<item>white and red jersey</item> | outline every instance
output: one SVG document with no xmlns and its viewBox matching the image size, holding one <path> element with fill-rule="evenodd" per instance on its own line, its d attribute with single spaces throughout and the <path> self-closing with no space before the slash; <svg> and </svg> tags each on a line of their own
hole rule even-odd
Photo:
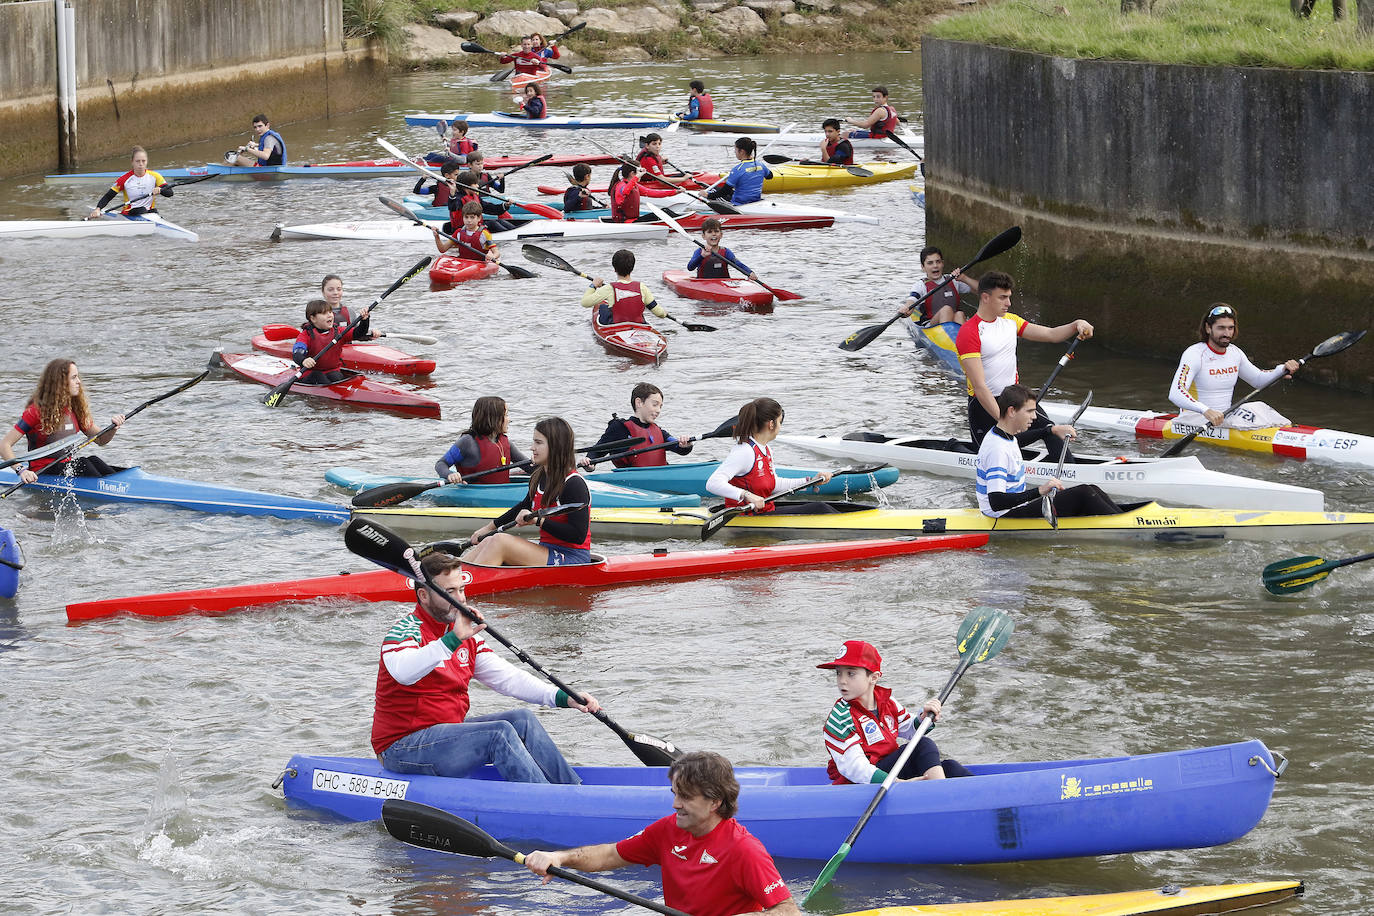
<svg viewBox="0 0 1374 916">
<path fill-rule="evenodd" d="M 825 746 L 830 755 L 827 770 L 833 784 L 881 782 L 887 775 L 873 764 L 897 749 L 901 738 L 910 738 L 915 732 L 915 721 L 909 712 L 891 696 L 891 690 L 881 686 L 874 686 L 876 709 L 869 710 L 858 701 L 837 700 L 830 712 L 823 730 Z"/>
<path fill-rule="evenodd" d="M 1018 379 L 1016 352 L 1017 339 L 1023 334 L 1028 322 L 1018 315 L 1009 312 L 1003 316 L 989 321 L 976 314 L 962 325 L 956 337 L 955 346 L 960 361 L 971 358 L 981 358 L 985 384 L 995 398 L 1007 385 L 1014 384 Z M 975 396 L 972 381 L 965 381 L 969 396 Z"/>
<path fill-rule="evenodd" d="M 516 73 L 522 75 L 533 75 L 539 73 L 544 67 L 544 58 L 535 50 L 525 51 L 521 50 L 506 55 L 502 55 L 499 59 L 501 63 L 513 63 Z"/>
<path fill-rule="evenodd" d="M 746 442 L 736 444 L 708 479 L 706 486 L 707 491 L 725 498 L 727 508 L 745 505 L 744 492 L 766 497 L 774 494 L 782 487 L 775 473 L 771 449 L 751 438 Z"/>
<path fill-rule="evenodd" d="M 735 914 L 757 912 L 775 906 L 792 897 L 773 861 L 761 842 L 733 818 L 723 820 L 704 836 L 699 838 L 677 826 L 675 815 L 669 814 L 651 824 L 639 833 L 616 844 L 616 851 L 625 862 L 660 866 L 664 900 L 668 906 L 686 910 L 698 916 L 731 916 Z"/>
<path fill-rule="evenodd" d="M 557 700 L 557 688 L 510 664 L 494 653 L 479 634 L 459 643 L 454 651 L 441 641 L 451 628 L 433 619 L 418 606 L 395 623 L 382 642 L 377 680 L 374 718 L 371 739 L 374 750 L 378 755 L 400 738 L 433 725 L 464 722 L 470 706 L 469 684 L 474 678 L 498 693 L 532 703 L 553 707 Z"/>
<path fill-rule="evenodd" d="M 148 168 L 143 176 L 136 176 L 132 170 L 121 175 L 112 185 L 111 189 L 124 195 L 125 205 L 120 212 L 127 212 L 135 205 L 148 210 L 156 210 L 157 190 L 166 184 L 165 178 L 157 172 Z"/>
<path fill-rule="evenodd" d="M 1225 411 L 1232 403 L 1236 382 L 1241 379 L 1255 388 L 1284 375 L 1286 368 L 1282 364 L 1268 371 L 1261 370 L 1254 366 L 1239 347 L 1232 345 L 1219 352 L 1206 341 L 1192 345 L 1183 353 L 1169 393 L 1169 400 L 1181 409 L 1201 413 L 1209 409 Z"/>
</svg>

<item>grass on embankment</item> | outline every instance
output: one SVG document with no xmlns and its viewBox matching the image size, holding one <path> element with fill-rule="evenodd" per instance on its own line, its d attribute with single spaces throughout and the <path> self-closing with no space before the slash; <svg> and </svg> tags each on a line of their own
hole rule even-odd
<svg viewBox="0 0 1374 916">
<path fill-rule="evenodd" d="M 987 8 L 944 20 L 927 30 L 932 37 L 977 42 L 1074 58 L 1154 61 L 1179 64 L 1374 71 L 1374 35 L 1357 30 L 1355 0 L 1347 2 L 1347 19 L 1333 22 L 1330 3 L 1319 3 L 1312 19 L 1298 19 L 1291 14 L 1286 0 L 1156 0 L 1152 12 L 1121 15 L 1119 0 L 1005 0 Z"/>
</svg>

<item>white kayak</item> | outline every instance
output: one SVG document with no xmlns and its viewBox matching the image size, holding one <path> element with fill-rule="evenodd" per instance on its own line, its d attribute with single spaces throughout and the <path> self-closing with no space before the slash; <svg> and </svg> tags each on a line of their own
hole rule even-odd
<svg viewBox="0 0 1374 916">
<path fill-rule="evenodd" d="M 22 239 L 27 238 L 55 238 L 70 239 L 105 236 L 126 237 L 157 235 L 188 241 L 198 241 L 198 235 L 153 213 L 132 217 L 110 214 L 100 219 L 86 220 L 32 220 L 0 221 L 0 238 Z"/>
<path fill-rule="evenodd" d="M 548 240 L 579 241 L 665 239 L 669 230 L 665 225 L 642 223 L 605 223 L 589 220 L 531 220 L 515 229 L 491 233 L 496 243 Z M 390 242 L 433 242 L 433 235 L 429 228 L 398 220 L 339 222 L 276 227 L 272 234 L 274 240 L 297 239 L 320 240 L 360 240 Z M 440 221 L 430 221 L 426 224 L 440 226 Z"/>
<path fill-rule="evenodd" d="M 1119 458 L 1073 454 L 1075 461 L 1066 464 L 1058 476 L 1068 486 L 1093 483 L 1116 498 L 1164 500 L 1169 503 L 1220 509 L 1256 509 L 1315 512 L 1324 510 L 1324 494 L 1317 490 L 1244 477 L 1208 470 L 1194 455 L 1171 458 Z M 776 441 L 824 455 L 867 462 L 880 461 L 899 468 L 974 480 L 976 454 L 970 443 L 952 439 L 938 440 L 912 436 L 888 437 L 867 431 L 834 438 L 782 434 Z M 1027 480 L 1038 483 L 1055 475 L 1057 460 L 1048 460 L 1043 450 L 1023 450 Z"/>
<path fill-rule="evenodd" d="M 809 146 L 819 152 L 820 144 L 825 138 L 823 133 L 788 132 L 764 137 L 750 137 L 761 147 L 766 144 L 777 146 Z M 686 145 L 732 146 L 742 134 L 708 132 L 685 136 Z M 889 139 L 870 139 L 850 139 L 851 144 L 855 150 L 886 150 L 906 156 L 911 154 Z M 908 130 L 903 130 L 898 135 L 908 146 L 919 152 L 923 151 L 924 141 L 922 136 Z"/>
<path fill-rule="evenodd" d="M 744 214 L 783 217 L 821 217 L 830 218 L 837 222 L 851 222 L 877 225 L 881 222 L 877 216 L 854 214 L 830 208 L 796 204 L 789 201 L 779 202 L 771 197 L 753 203 L 733 205 Z M 671 197 L 653 200 L 654 204 L 663 209 L 672 208 L 672 212 L 679 214 L 686 212 L 714 212 L 697 198 L 686 194 L 679 194 Z"/>
<path fill-rule="evenodd" d="M 1246 430 L 1218 429 L 1203 432 L 1193 441 L 1198 444 L 1265 453 L 1298 459 L 1374 467 L 1374 436 L 1300 425 Z M 1089 407 L 1078 422 L 1082 426 L 1116 431 L 1143 437 L 1169 440 L 1182 438 L 1199 429 L 1195 423 L 1178 422 L 1174 413 Z M 1068 422 L 1062 417 L 1071 417 L 1077 409 L 1076 405 L 1046 401 L 1040 405 L 1055 423 Z"/>
<path fill-rule="evenodd" d="M 542 119 L 530 119 L 520 113 L 495 111 L 487 113 L 421 113 L 405 116 L 405 123 L 409 126 L 434 127 L 442 122 L 450 124 L 458 120 L 464 121 L 471 127 L 512 127 L 532 129 L 646 129 L 665 128 L 671 122 L 667 116 L 561 116 L 551 115 Z"/>
</svg>

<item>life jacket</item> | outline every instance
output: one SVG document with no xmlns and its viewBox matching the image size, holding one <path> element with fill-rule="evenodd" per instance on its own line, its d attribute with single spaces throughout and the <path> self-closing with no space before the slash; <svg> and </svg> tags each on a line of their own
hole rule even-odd
<svg viewBox="0 0 1374 916">
<path fill-rule="evenodd" d="M 21 430 L 25 435 L 29 452 L 54 442 L 81 432 L 80 424 L 74 412 L 69 407 L 64 416 L 61 425 L 52 431 L 44 431 L 41 427 L 41 414 L 35 405 L 28 405 L 34 408 L 33 413 L 38 416 L 32 425 L 25 424 Z M 28 469 L 37 473 L 61 457 L 34 459 L 28 462 Z"/>
<path fill-rule="evenodd" d="M 274 130 L 268 129 L 258 141 L 258 149 L 263 152 L 266 148 L 266 142 L 269 137 L 275 138 L 279 146 L 280 154 L 279 161 L 275 153 L 266 160 L 256 160 L 252 165 L 257 166 L 269 166 L 286 165 L 287 159 L 285 142 L 281 135 Z"/>
<path fill-rule="evenodd" d="M 777 484 L 771 452 L 751 439 L 749 443 L 754 453 L 754 462 L 749 472 L 730 479 L 729 483 L 757 495 L 765 497 L 773 492 Z M 727 507 L 738 507 L 748 505 L 747 501 L 728 499 L 724 502 Z M 768 502 L 762 511 L 767 512 L 771 511 L 776 507 L 772 502 Z"/>
<path fill-rule="evenodd" d="M 941 282 L 923 278 L 927 296 L 921 300 L 920 307 L 923 320 L 929 321 L 939 309 L 947 305 L 958 311 L 960 302 L 957 286 L 957 281 L 952 281 L 932 296 L 928 294 Z"/>
<path fill-rule="evenodd" d="M 543 96 L 536 96 L 521 100 L 521 106 L 528 118 L 533 119 L 542 119 L 547 117 L 548 113 L 548 107 Z"/>
<path fill-rule="evenodd" d="M 507 435 L 501 434 L 495 442 L 486 436 L 473 436 L 479 451 L 479 460 L 476 466 L 469 468 L 459 468 L 460 473 L 465 477 L 494 468 L 509 466 L 510 462 L 510 443 Z M 508 470 L 503 472 L 487 474 L 478 479 L 483 483 L 500 484 L 510 483 L 510 474 Z"/>
<path fill-rule="evenodd" d="M 697 269 L 697 278 L 725 279 L 729 277 L 728 263 L 721 253 L 708 252 L 702 248 L 702 259 Z"/>
<path fill-rule="evenodd" d="M 641 285 L 637 282 L 623 282 L 615 281 L 610 284 L 613 290 L 612 323 L 630 322 L 640 324 L 645 323 L 644 314 L 646 304 L 643 298 Z"/>
<path fill-rule="evenodd" d="M 580 543 L 572 543 L 559 538 L 548 532 L 541 525 L 539 542 L 575 549 L 589 550 L 591 543 L 590 525 L 586 534 Z M 561 504 L 557 499 L 545 504 L 542 482 L 533 495 L 531 503 L 532 511 L 537 512 L 542 508 L 555 506 Z M 576 471 L 568 473 L 568 479 L 576 475 Z"/>
<path fill-rule="evenodd" d="M 636 417 L 632 416 L 622 421 L 631 434 L 646 439 L 643 443 L 635 448 L 645 448 L 651 445 L 662 444 L 666 438 L 662 429 L 655 423 L 644 425 Z M 656 449 L 651 451 L 616 460 L 612 462 L 618 467 L 654 467 L 667 466 L 666 449 Z"/>
<path fill-rule="evenodd" d="M 710 120 L 714 119 L 713 102 L 709 93 L 703 93 L 695 98 L 698 105 L 698 119 Z"/>
<path fill-rule="evenodd" d="M 899 125 L 898 115 L 890 105 L 884 105 L 873 108 L 874 113 L 881 109 L 887 112 L 886 117 L 869 128 L 869 136 L 873 138 L 883 138 L 896 132 Z"/>
<path fill-rule="evenodd" d="M 465 163 L 467 156 L 478 149 L 478 144 L 466 137 L 452 138 L 449 143 L 449 150 L 454 156 L 461 157 Z"/>
<path fill-rule="evenodd" d="M 489 242 L 486 229 L 480 227 L 476 230 L 470 231 L 465 228 L 460 228 L 452 234 L 461 242 L 470 247 L 484 256 L 491 246 Z M 458 256 L 476 261 L 479 257 L 472 251 L 461 249 Z"/>
<path fill-rule="evenodd" d="M 899 747 L 899 721 L 903 713 L 891 696 L 891 689 L 877 685 L 875 689 L 875 710 L 869 710 L 856 700 L 849 701 L 848 705 L 856 736 L 864 754 L 870 763 L 876 763 Z M 848 784 L 847 780 L 841 775 L 832 758 L 828 763 L 827 770 L 833 784 Z"/>
<path fill-rule="evenodd" d="M 438 207 L 448 207 L 449 203 L 452 198 L 452 192 L 447 182 L 435 182 L 433 191 L 434 201 L 433 206 Z"/>
<path fill-rule="evenodd" d="M 296 341 L 306 343 L 308 356 L 317 359 L 313 371 L 326 372 L 342 369 L 343 345 L 351 339 L 352 332 L 343 333 L 341 328 L 337 326 L 321 331 L 307 321 Z M 319 353 L 337 338 L 342 338 L 341 344 L 333 347 L 321 357 Z"/>
<path fill-rule="evenodd" d="M 661 176 L 666 174 L 663 162 L 660 157 L 649 151 L 646 147 L 639 152 L 637 159 L 639 166 L 647 172 Z"/>
<path fill-rule="evenodd" d="M 838 138 L 834 141 L 826 141 L 823 146 L 825 154 L 824 159 L 828 162 L 834 162 L 833 158 L 836 150 L 841 144 L 847 142 L 842 138 Z M 839 164 L 849 165 L 853 165 L 853 151 L 852 144 L 850 144 L 848 154 L 839 161 Z"/>
<path fill-rule="evenodd" d="M 611 221 L 616 222 L 632 222 L 640 217 L 639 196 L 639 187 L 637 179 L 627 179 L 617 183 L 612 190 L 611 197 Z"/>
</svg>

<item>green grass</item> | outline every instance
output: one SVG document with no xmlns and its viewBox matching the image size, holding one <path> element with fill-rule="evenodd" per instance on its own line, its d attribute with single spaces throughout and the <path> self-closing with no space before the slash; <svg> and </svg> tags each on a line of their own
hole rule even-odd
<svg viewBox="0 0 1374 916">
<path fill-rule="evenodd" d="M 1310 20 L 1294 18 L 1285 0 L 1156 0 L 1152 13 L 1121 15 L 1119 0 L 1004 0 L 996 5 L 941 21 L 926 31 L 933 37 L 977 42 L 1074 58 L 1154 61 L 1181 64 L 1374 71 L 1374 33 L 1361 33 L 1356 26 L 1356 2 L 1349 0 L 1346 21 L 1333 22 L 1330 3 L 1321 3 Z"/>
</svg>

